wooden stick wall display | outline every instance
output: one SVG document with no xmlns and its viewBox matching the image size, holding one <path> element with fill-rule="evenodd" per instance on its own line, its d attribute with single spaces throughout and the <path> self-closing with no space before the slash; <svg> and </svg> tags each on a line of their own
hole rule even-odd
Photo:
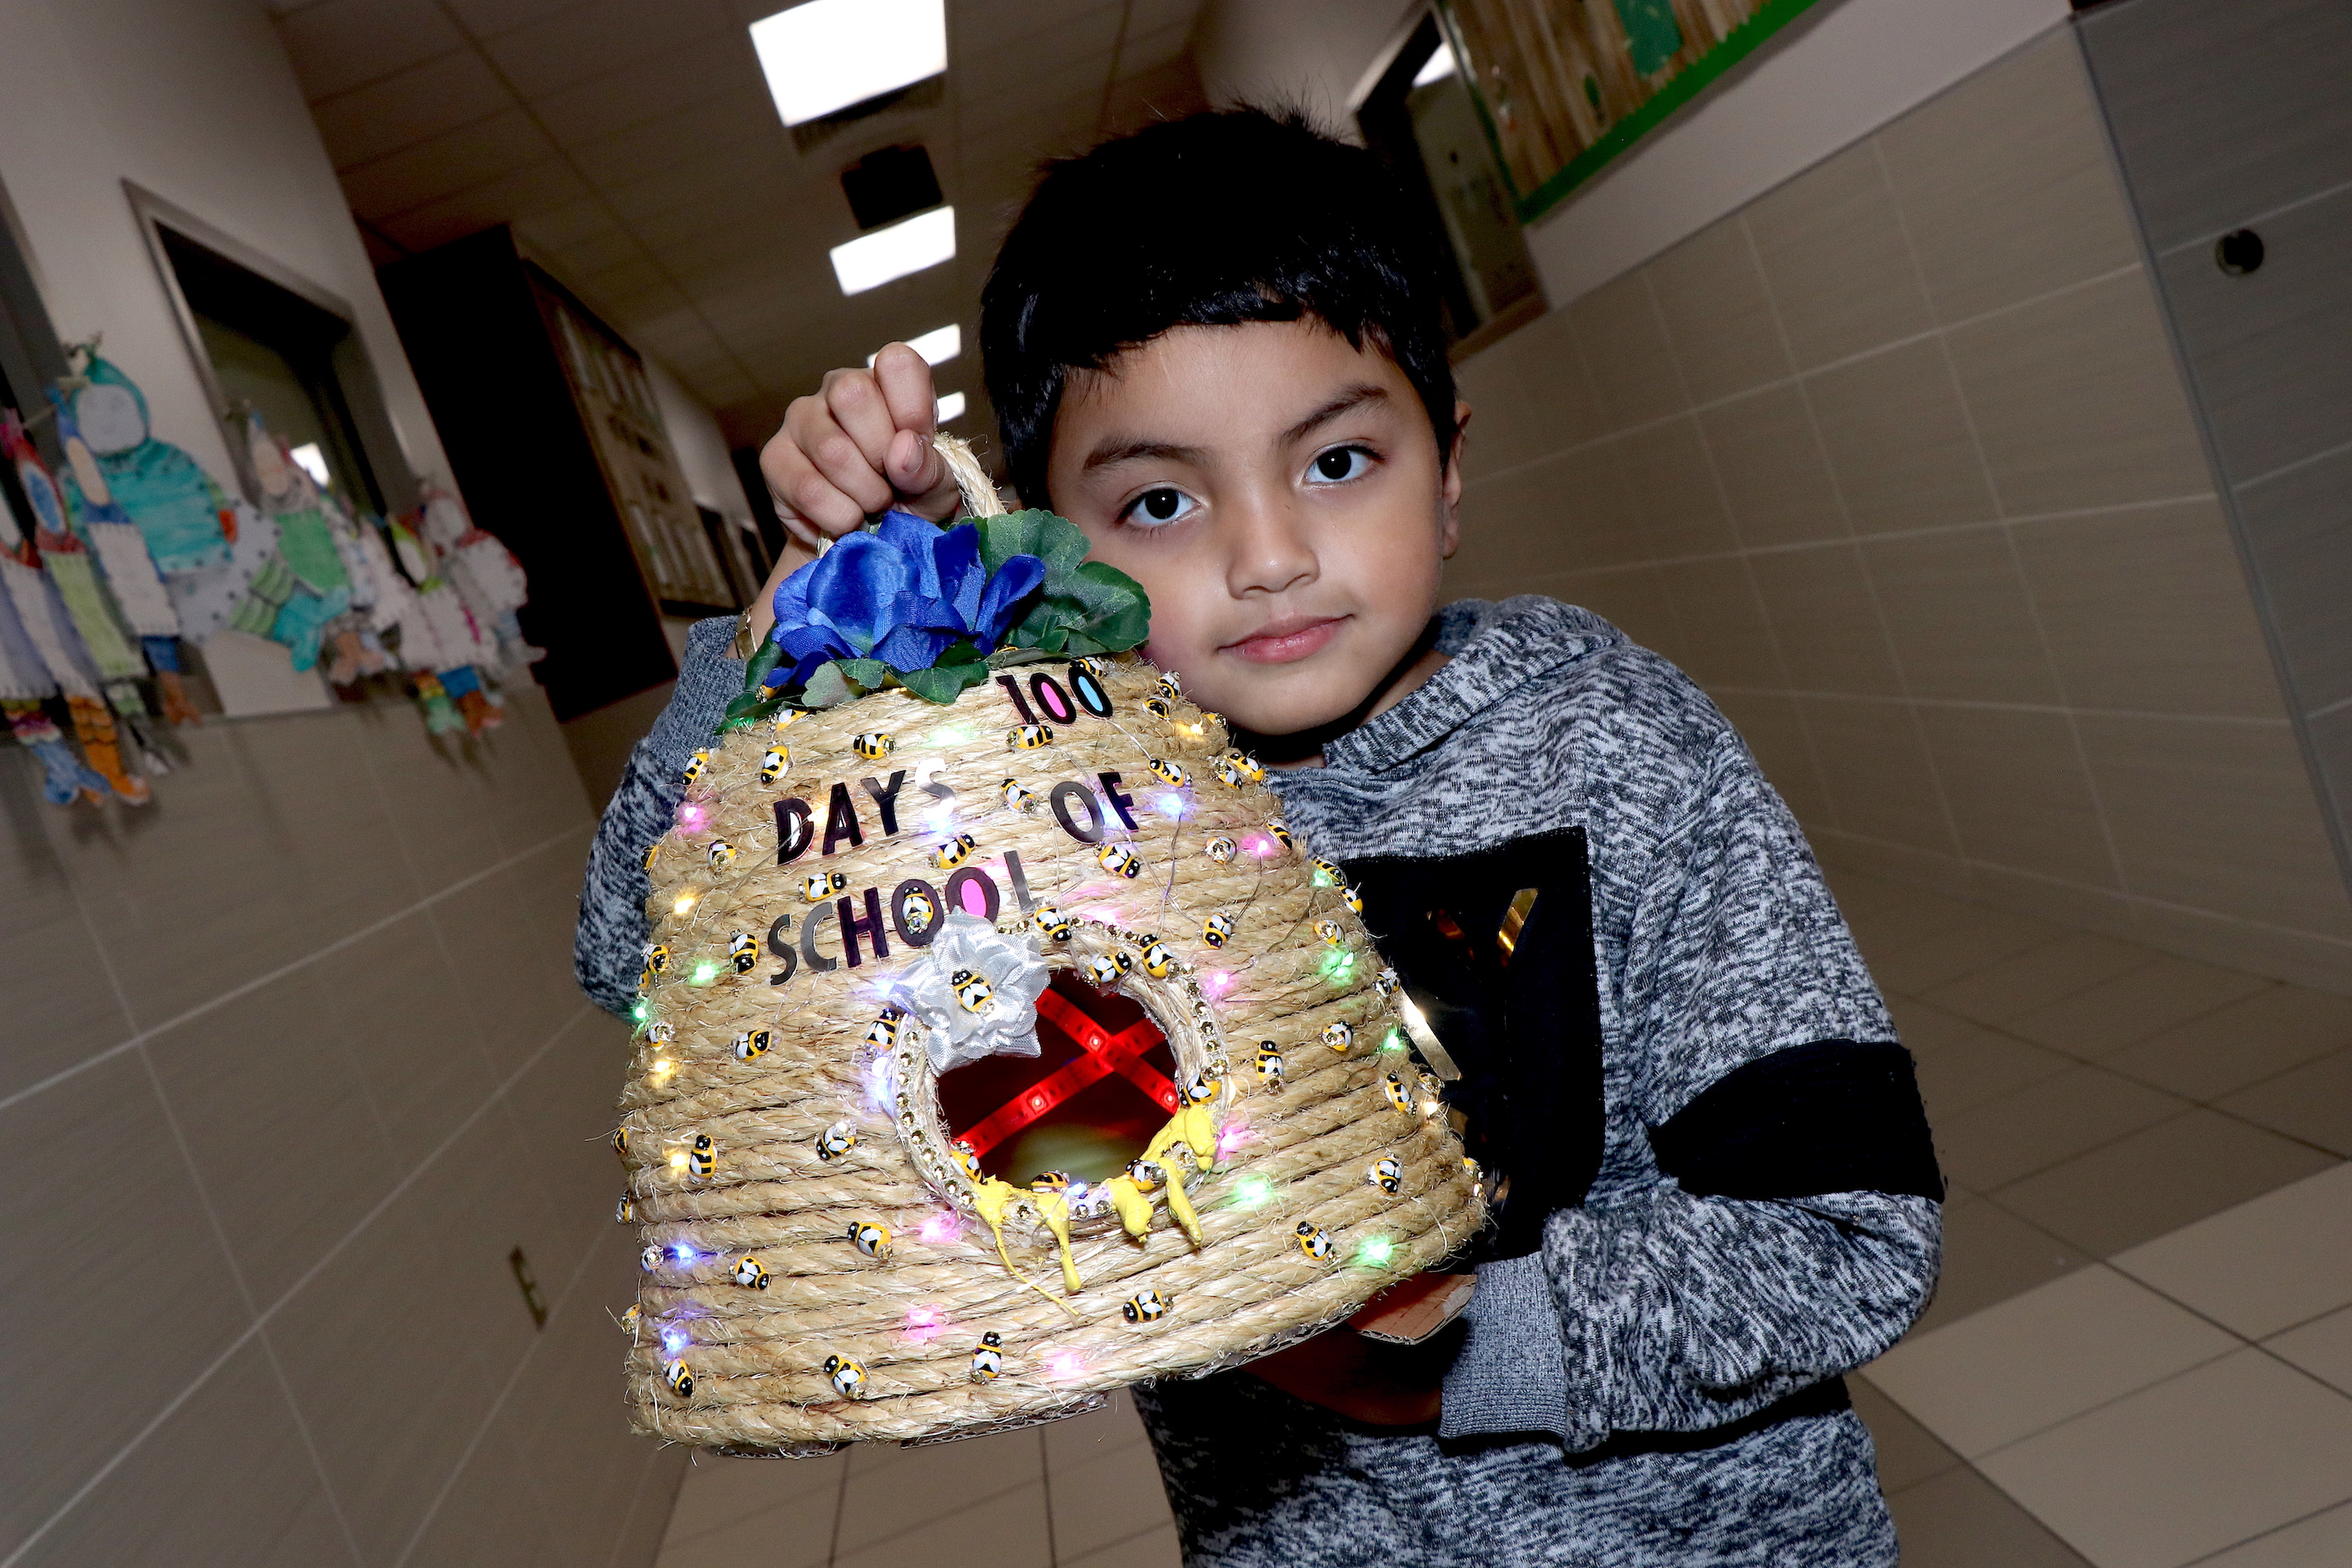
<svg viewBox="0 0 2352 1568">
<path fill-rule="evenodd" d="M 1293 839 L 1255 763 L 1229 750 L 1224 726 L 1141 661 L 1121 658 L 1019 665 L 944 707 L 894 690 L 730 736 L 698 761 L 677 825 L 650 856 L 655 932 L 616 1140 L 626 1173 L 621 1216 L 644 1227 L 640 1300 L 628 1316 L 627 1389 L 635 1427 L 661 1438 L 746 1453 L 798 1456 L 852 1440 L 933 1438 L 996 1430 L 1084 1408 L 1108 1388 L 1237 1364 L 1339 1322 L 1386 1286 L 1451 1254 L 1484 1223 L 1481 1187 L 1395 1008 L 1399 999 L 1336 868 Z M 1039 1080 L 1036 1102 L 1116 1073 L 1151 1087 L 1166 1122 L 1118 1175 L 985 1172 L 991 1151 L 961 1147 L 945 1115 L 936 1065 L 964 1025 L 918 996 L 1027 1016 L 995 992 L 1044 983 L 1037 961 L 1137 1004 L 1166 1042 L 1173 1076 L 1139 1065 L 1146 1030 L 1089 1030 L 1065 982 L 1045 1008 L 1099 1057 Z M 943 953 L 993 952 L 947 973 Z"/>
<path fill-rule="evenodd" d="M 1444 0 L 1440 10 L 1465 80 L 1475 98 L 1524 223 L 1538 216 L 1805 8 L 1814 0 Z"/>
</svg>

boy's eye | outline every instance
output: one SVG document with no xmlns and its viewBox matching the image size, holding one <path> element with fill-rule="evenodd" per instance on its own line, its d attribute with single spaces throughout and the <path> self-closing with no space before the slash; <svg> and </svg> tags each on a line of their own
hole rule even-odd
<svg viewBox="0 0 2352 1568">
<path fill-rule="evenodd" d="M 1311 463 L 1310 482 L 1343 482 L 1361 476 L 1369 468 L 1371 454 L 1360 447 L 1343 447 L 1319 454 Z"/>
<path fill-rule="evenodd" d="M 1124 510 L 1122 521 L 1145 526 L 1160 526 L 1178 521 L 1191 512 L 1197 504 L 1181 491 L 1171 487 L 1156 487 L 1142 493 Z"/>
</svg>

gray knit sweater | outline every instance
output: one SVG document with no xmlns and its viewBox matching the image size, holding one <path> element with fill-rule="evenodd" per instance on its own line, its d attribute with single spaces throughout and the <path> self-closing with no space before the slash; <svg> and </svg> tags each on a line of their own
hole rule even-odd
<svg viewBox="0 0 2352 1568">
<path fill-rule="evenodd" d="M 1398 920 L 1430 902 L 1467 955 L 1495 926 L 1477 888 L 1532 880 L 1546 888 L 1514 953 L 1465 957 L 1451 983 L 1427 995 L 1484 1100 L 1517 1188 L 1485 1262 L 1433 1432 L 1364 1428 L 1238 1373 L 1138 1391 L 1192 1565 L 1285 1568 L 1364 1563 L 1887 1564 L 1896 1556 L 1866 1436 L 1834 1380 L 1887 1348 L 1925 1306 L 1938 1267 L 1940 1191 L 1906 1058 L 1797 826 L 1725 720 L 1681 673 L 1580 608 L 1528 597 L 1448 606 L 1437 639 L 1452 661 L 1395 708 L 1328 745 L 1325 766 L 1273 776 L 1301 842 L 1365 878 L 1368 921 L 1437 981 L 1445 961 Z M 678 769 L 740 683 L 741 667 L 722 658 L 730 621 L 698 625 L 672 707 L 637 752 L 600 830 L 583 895 L 577 967 L 588 994 L 616 1012 L 627 1006 L 645 931 L 643 851 L 676 811 Z"/>
</svg>

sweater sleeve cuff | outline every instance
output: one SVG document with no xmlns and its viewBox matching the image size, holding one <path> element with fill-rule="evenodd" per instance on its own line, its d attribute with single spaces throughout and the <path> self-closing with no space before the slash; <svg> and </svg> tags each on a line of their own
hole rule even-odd
<svg viewBox="0 0 2352 1568">
<path fill-rule="evenodd" d="M 1475 1291 L 1465 1314 L 1467 1335 L 1444 1379 L 1439 1436 L 1448 1438 L 1542 1433 L 1557 1436 L 1572 1450 L 1591 1447 L 1606 1436 L 1605 1427 L 1587 1435 L 1581 1428 L 1589 1423 L 1570 1412 L 1559 1320 L 1539 1253 L 1480 1265 Z"/>
</svg>

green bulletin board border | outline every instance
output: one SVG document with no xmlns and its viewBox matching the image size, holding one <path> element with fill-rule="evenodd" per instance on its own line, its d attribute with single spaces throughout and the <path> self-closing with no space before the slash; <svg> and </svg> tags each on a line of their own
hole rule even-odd
<svg viewBox="0 0 2352 1568">
<path fill-rule="evenodd" d="M 1517 218 L 1524 225 L 1545 214 L 1790 22 L 1816 4 L 1818 0 L 1769 0 L 1708 52 L 1529 194 L 1518 191 L 1482 89 L 1469 70 L 1462 73 L 1497 166 L 1511 195 Z M 1450 0 L 1435 0 L 1435 8 L 1457 61 L 1467 58 Z"/>
</svg>

